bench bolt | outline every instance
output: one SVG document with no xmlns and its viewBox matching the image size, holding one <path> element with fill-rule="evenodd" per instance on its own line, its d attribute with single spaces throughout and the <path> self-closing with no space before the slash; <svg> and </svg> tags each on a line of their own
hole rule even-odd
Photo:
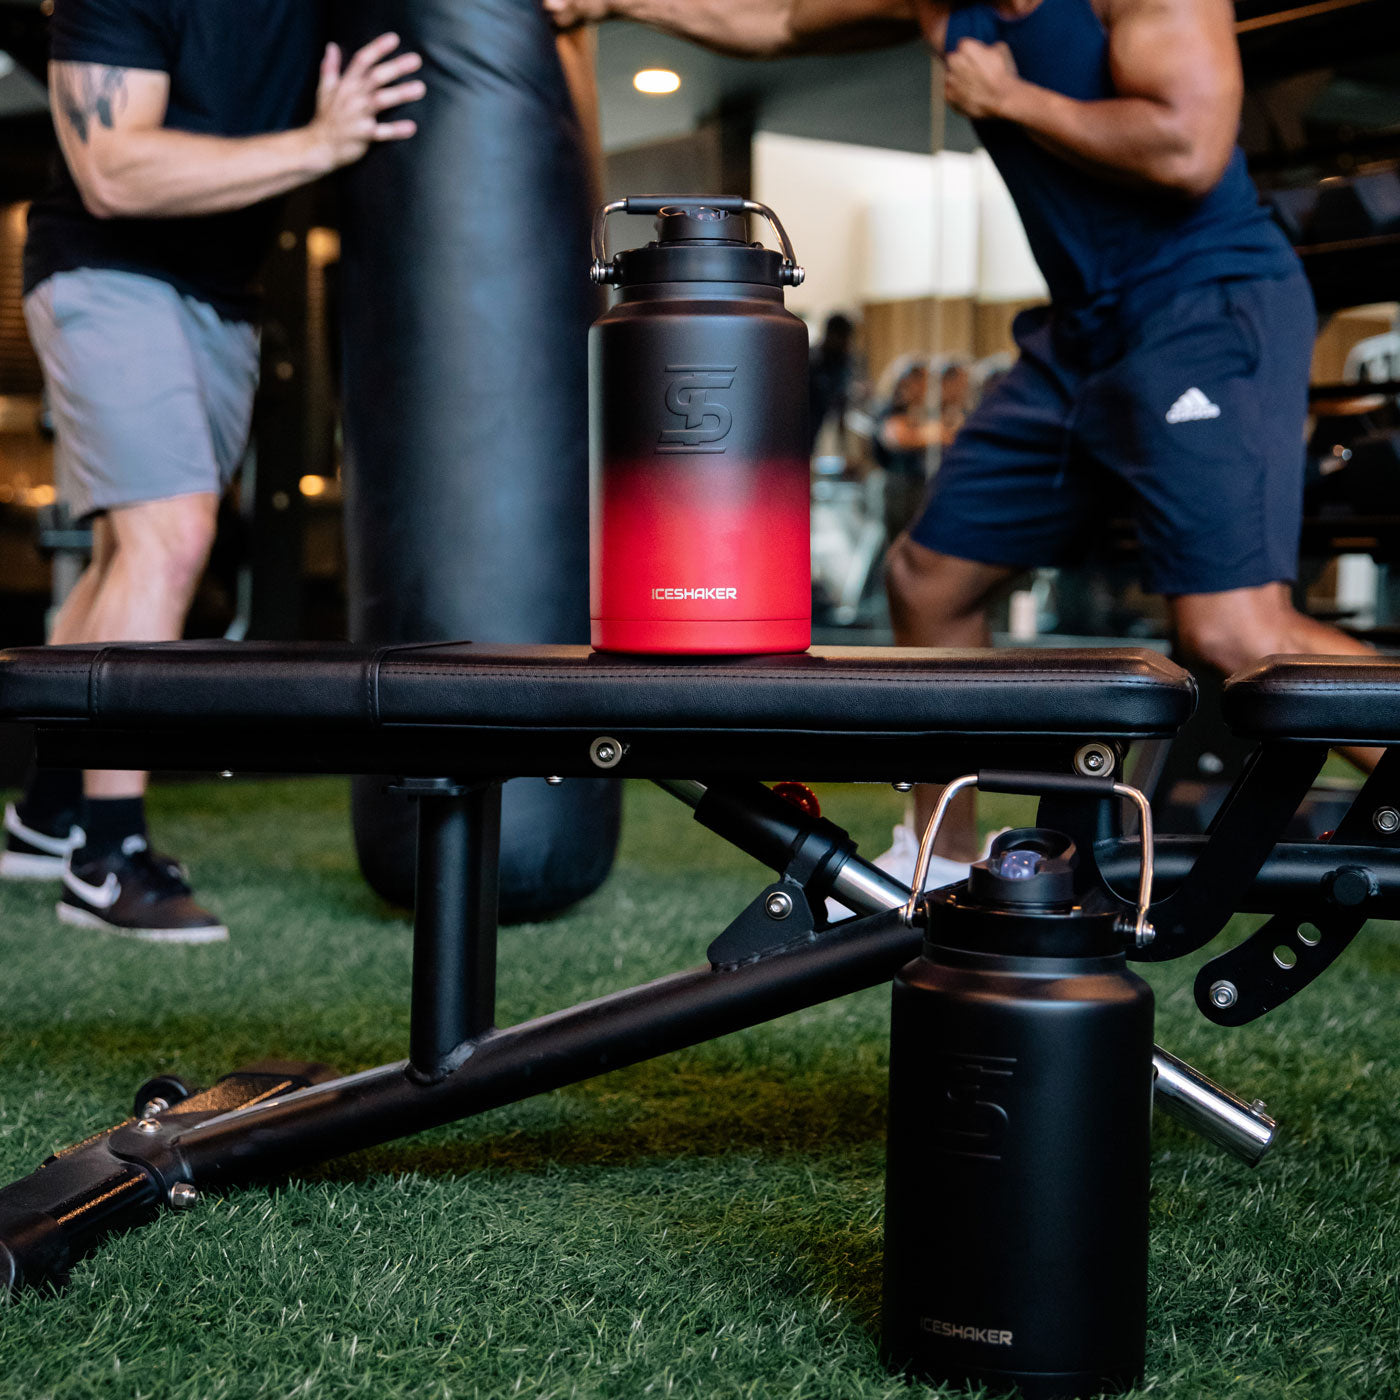
<svg viewBox="0 0 1400 1400">
<path fill-rule="evenodd" d="M 792 913 L 793 903 L 790 896 L 780 891 L 775 891 L 768 896 L 765 902 L 765 908 L 768 916 L 776 921 L 784 920 Z"/>
<path fill-rule="evenodd" d="M 914 784 L 907 782 L 894 782 L 892 786 L 895 792 L 906 793 L 911 792 Z"/>
<path fill-rule="evenodd" d="M 154 1117 L 142 1117 L 137 1121 L 136 1126 L 137 1130 L 143 1133 L 150 1134 L 158 1132 L 160 1128 L 159 1122 Z"/>
<path fill-rule="evenodd" d="M 1324 879 L 1324 888 L 1328 898 L 1331 902 L 1344 908 L 1357 908 L 1379 891 L 1373 873 L 1364 867 L 1346 866 L 1332 872 Z"/>
<path fill-rule="evenodd" d="M 183 1181 L 177 1181 L 170 1186 L 168 1194 L 169 1205 L 175 1210 L 184 1210 L 196 1204 L 199 1198 L 199 1193 L 196 1187 L 191 1183 Z"/>
<path fill-rule="evenodd" d="M 1222 1009 L 1226 1009 L 1234 1005 L 1238 999 L 1238 990 L 1232 982 L 1225 980 L 1221 980 L 1212 984 L 1209 990 L 1209 998 L 1213 1005 Z"/>
<path fill-rule="evenodd" d="M 1400 830 L 1400 812 L 1392 807 L 1387 806 L 1377 809 L 1372 818 L 1373 825 L 1378 832 L 1384 835 L 1391 835 Z"/>
<path fill-rule="evenodd" d="M 593 741 L 590 747 L 590 759 L 599 768 L 610 769 L 620 762 L 623 755 L 623 746 L 619 740 L 606 736 L 601 736 Z"/>
<path fill-rule="evenodd" d="M 1074 756 L 1074 768 L 1080 775 L 1088 777 L 1107 777 L 1113 772 L 1115 764 L 1114 754 L 1107 746 L 1099 743 L 1084 744 Z"/>
</svg>

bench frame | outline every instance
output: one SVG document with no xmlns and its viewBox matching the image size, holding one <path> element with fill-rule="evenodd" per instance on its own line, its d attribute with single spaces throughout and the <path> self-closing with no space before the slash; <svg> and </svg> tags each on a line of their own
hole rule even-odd
<svg viewBox="0 0 1400 1400">
<path fill-rule="evenodd" d="M 922 934 L 898 909 L 909 892 L 860 859 L 845 832 L 794 807 L 752 779 L 775 761 L 763 734 L 456 729 L 447 755 L 442 728 L 399 726 L 391 733 L 356 736 L 357 771 L 390 769 L 420 806 L 409 1058 L 342 1078 L 323 1065 L 251 1066 L 198 1093 L 168 1076 L 142 1086 L 133 1117 L 45 1162 L 33 1175 L 0 1191 L 0 1288 L 64 1280 L 72 1263 L 110 1232 L 198 1198 L 200 1191 L 276 1176 L 694 1044 L 887 980 L 920 949 Z M 496 902 L 501 789 L 505 776 L 650 777 L 694 808 L 697 819 L 774 869 L 776 877 L 711 945 L 709 964 L 507 1028 L 495 1027 Z M 1230 955 L 1244 958 L 1229 1007 L 1214 994 L 1225 958 L 1208 965 L 1203 1010 L 1222 1025 L 1251 1019 L 1313 980 L 1371 914 L 1400 913 L 1400 849 L 1371 820 L 1400 777 L 1390 753 L 1356 800 L 1334 843 L 1280 844 L 1280 836 L 1327 757 L 1325 744 L 1263 743 L 1207 836 L 1155 842 L 1159 895 L 1150 914 L 1158 936 L 1129 955 L 1157 961 L 1198 950 L 1239 910 L 1275 913 L 1277 918 Z M 1081 883 L 1129 909 L 1141 851 L 1109 793 L 1127 747 L 1123 737 L 961 734 L 795 736 L 787 731 L 781 762 L 810 753 L 814 779 L 946 781 L 968 771 L 970 752 L 1004 791 L 1018 773 L 1042 799 L 1040 824 L 1068 831 L 1085 854 Z M 155 753 L 168 768 L 344 772 L 345 737 L 296 729 L 274 746 L 233 730 L 126 729 L 47 719 L 37 730 L 41 761 L 61 766 L 146 767 Z M 1230 1095 L 1161 1051 L 1156 1058 L 1158 1103 L 1249 1160 L 1259 1160 L 1275 1125 L 1259 1106 Z M 1284 920 L 1302 953 L 1291 979 L 1260 981 L 1259 952 L 1277 947 Z M 861 914 L 830 926 L 822 914 L 830 894 Z M 1321 939 L 1298 942 L 1300 891 Z M 1084 757 L 1111 755 L 1110 771 L 1086 778 Z M 705 773 L 705 783 L 672 780 L 685 771 Z"/>
</svg>

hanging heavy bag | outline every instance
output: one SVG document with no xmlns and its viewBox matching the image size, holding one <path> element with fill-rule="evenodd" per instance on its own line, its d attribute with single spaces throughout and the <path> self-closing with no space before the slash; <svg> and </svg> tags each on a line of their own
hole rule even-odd
<svg viewBox="0 0 1400 1400">
<path fill-rule="evenodd" d="M 587 278 L 592 183 L 584 131 L 569 92 L 550 25 L 537 0 L 346 0 L 336 10 L 337 37 L 347 52 L 390 29 L 424 57 L 425 99 L 413 109 L 420 128 L 413 140 L 376 147 L 343 177 L 342 295 L 346 515 L 351 637 L 365 643 L 448 640 L 557 643 L 588 641 L 586 338 L 599 304 Z M 504 797 L 500 888 L 503 919 L 530 918 L 566 907 L 598 887 L 610 869 L 618 832 L 618 785 L 577 779 L 553 788 L 532 779 L 508 782 Z M 362 779 L 354 789 L 354 828 L 361 869 L 374 890 L 397 904 L 412 902 L 415 814 L 412 802 L 384 791 L 384 780 Z"/>
</svg>

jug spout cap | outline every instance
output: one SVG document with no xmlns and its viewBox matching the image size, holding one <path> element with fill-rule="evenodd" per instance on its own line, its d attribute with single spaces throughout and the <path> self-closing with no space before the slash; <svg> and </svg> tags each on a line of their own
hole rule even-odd
<svg viewBox="0 0 1400 1400">
<path fill-rule="evenodd" d="M 791 242 L 774 212 L 763 204 L 744 198 L 728 196 L 631 196 L 611 202 L 598 210 L 593 225 L 591 279 L 599 285 L 621 285 L 626 279 L 622 254 L 609 258 L 606 245 L 606 219 L 613 213 L 655 215 L 658 241 L 650 247 L 667 255 L 688 256 L 681 250 L 700 249 L 707 258 L 743 255 L 748 262 L 758 258 L 772 261 L 772 270 L 757 274 L 726 268 L 721 275 L 702 266 L 699 271 L 683 272 L 674 280 L 762 281 L 775 286 L 800 287 L 806 275 L 796 261 Z M 748 241 L 747 214 L 756 212 L 771 224 L 782 248 L 781 257 Z"/>
<path fill-rule="evenodd" d="M 654 223 L 659 242 L 666 244 L 685 242 L 725 243 L 746 246 L 749 239 L 748 219 L 746 213 L 714 208 L 704 204 L 669 206 L 661 210 Z"/>
</svg>

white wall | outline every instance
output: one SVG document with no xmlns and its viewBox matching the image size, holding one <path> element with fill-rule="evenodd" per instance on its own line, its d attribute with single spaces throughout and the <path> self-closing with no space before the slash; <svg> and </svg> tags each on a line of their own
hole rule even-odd
<svg viewBox="0 0 1400 1400">
<path fill-rule="evenodd" d="M 979 300 L 987 302 L 1031 300 L 1048 296 L 1048 289 L 1031 253 L 1020 218 L 1007 188 L 986 150 L 978 150 L 975 155 L 977 195 L 979 208 L 978 231 Z"/>
<path fill-rule="evenodd" d="M 1006 301 L 1045 294 L 1010 198 L 985 153 L 925 155 L 761 132 L 753 144 L 753 197 L 773 208 L 785 224 L 807 276 L 804 286 L 788 294 L 788 305 L 816 322 L 833 310 L 848 310 L 863 302 L 897 300 L 935 295 Z"/>
</svg>

